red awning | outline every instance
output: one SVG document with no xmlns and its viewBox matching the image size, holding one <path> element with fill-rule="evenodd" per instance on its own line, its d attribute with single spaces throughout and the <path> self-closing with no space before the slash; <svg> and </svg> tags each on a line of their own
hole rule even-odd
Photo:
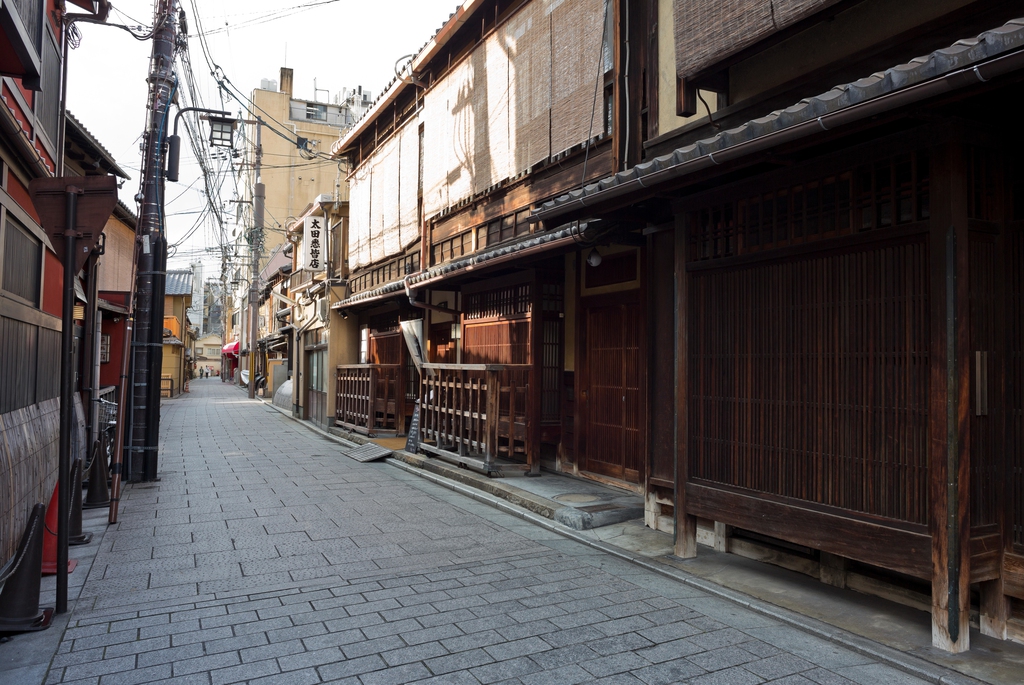
<svg viewBox="0 0 1024 685">
<path fill-rule="evenodd" d="M 222 355 L 229 356 L 238 357 L 239 351 L 240 341 L 235 341 L 230 343 L 222 347 Z"/>
</svg>

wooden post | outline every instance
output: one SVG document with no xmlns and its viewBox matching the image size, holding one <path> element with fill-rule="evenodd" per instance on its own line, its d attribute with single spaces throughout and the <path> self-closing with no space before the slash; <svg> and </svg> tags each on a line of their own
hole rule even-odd
<svg viewBox="0 0 1024 685">
<path fill-rule="evenodd" d="M 368 394 L 369 400 L 366 416 L 366 427 L 368 431 L 372 431 L 374 427 L 376 400 L 376 388 L 378 372 L 377 367 L 370 365 L 368 374 L 369 380 Z"/>
<path fill-rule="evenodd" d="M 730 540 L 732 532 L 732 527 L 721 522 L 714 521 L 714 548 L 716 551 L 726 553 L 730 551 Z"/>
<path fill-rule="evenodd" d="M 847 559 L 827 552 L 820 552 L 819 576 L 819 580 L 824 583 L 840 588 L 846 588 L 847 566 Z"/>
<path fill-rule="evenodd" d="M 676 451 L 675 458 L 675 498 L 674 555 L 681 558 L 692 558 L 696 556 L 696 517 L 687 513 L 685 488 L 688 481 L 688 452 L 687 448 L 688 434 L 688 323 L 685 225 L 682 213 L 677 213 L 675 217 L 676 224 L 675 257 L 675 336 L 676 342 L 675 365 L 676 388 L 675 399 L 675 415 L 676 419 L 675 436 Z"/>
<path fill-rule="evenodd" d="M 929 404 L 929 485 L 931 509 L 929 523 L 932 540 L 932 645 L 955 654 L 969 649 L 969 582 L 970 574 L 969 465 L 969 324 L 967 201 L 966 172 L 961 144 L 955 140 L 938 149 L 932 171 L 930 232 L 931 294 L 931 396 Z"/>
<path fill-rule="evenodd" d="M 492 368 L 488 368 L 486 372 L 486 418 L 484 432 L 486 444 L 485 455 L 485 462 L 489 467 L 494 464 L 497 457 L 498 448 L 497 439 L 498 432 L 497 428 L 499 409 L 499 387 L 498 372 Z"/>
</svg>

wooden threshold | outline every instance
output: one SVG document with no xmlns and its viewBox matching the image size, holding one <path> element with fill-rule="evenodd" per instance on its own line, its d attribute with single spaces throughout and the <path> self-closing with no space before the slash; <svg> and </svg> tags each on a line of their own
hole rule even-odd
<svg viewBox="0 0 1024 685">
<path fill-rule="evenodd" d="M 927 580 L 931 579 L 931 536 L 919 533 L 764 499 L 748 494 L 733 492 L 689 482 L 685 487 L 686 497 L 686 513 L 734 526 Z"/>
</svg>

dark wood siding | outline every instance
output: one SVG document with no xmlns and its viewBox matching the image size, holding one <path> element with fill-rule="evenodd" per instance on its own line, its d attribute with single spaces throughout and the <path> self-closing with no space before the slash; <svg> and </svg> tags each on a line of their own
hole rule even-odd
<svg viewBox="0 0 1024 685">
<path fill-rule="evenodd" d="M 850 251 L 693 273 L 689 290 L 689 478 L 924 526 L 928 521 L 927 420 L 929 380 L 928 337 L 929 328 L 928 257 L 925 243 L 920 236 Z"/>
<path fill-rule="evenodd" d="M 671 482 L 674 478 L 675 436 L 675 388 L 674 357 L 675 335 L 674 235 L 671 231 L 653 234 L 651 247 L 648 251 L 650 262 L 648 276 L 651 280 L 648 290 L 651 310 L 649 329 L 651 352 L 648 377 L 650 385 L 650 477 Z"/>
<path fill-rule="evenodd" d="M 1009 490 L 1010 495 L 1009 522 L 1012 526 L 1012 539 L 1015 552 L 1024 553 L 1024 226 L 1019 225 L 1008 231 L 1006 238 L 1006 257 L 1007 261 L 1006 284 L 1007 305 L 1006 310 L 1007 342 L 1006 359 L 1006 457 L 1009 462 L 1010 485 Z"/>
</svg>

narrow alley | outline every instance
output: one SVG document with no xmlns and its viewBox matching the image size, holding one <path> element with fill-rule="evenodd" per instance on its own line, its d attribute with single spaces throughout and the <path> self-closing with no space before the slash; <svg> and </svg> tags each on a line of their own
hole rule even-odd
<svg viewBox="0 0 1024 685">
<path fill-rule="evenodd" d="M 102 685 L 172 681 L 184 685 L 347 683 L 365 685 L 391 683 L 691 683 L 697 685 L 775 682 L 790 685 L 863 683 L 909 684 L 924 682 L 870 658 L 596 550 L 383 463 L 362 464 L 338 454 L 338 445 L 215 378 L 193 382 L 190 393 L 164 403 L 160 481 L 127 487 L 118 524 L 108 528 L 45 682 Z"/>
</svg>

